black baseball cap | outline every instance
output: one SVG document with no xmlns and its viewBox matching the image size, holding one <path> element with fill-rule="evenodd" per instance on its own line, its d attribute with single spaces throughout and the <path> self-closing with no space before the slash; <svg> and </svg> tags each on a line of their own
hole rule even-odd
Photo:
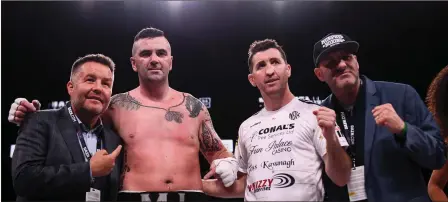
<svg viewBox="0 0 448 202">
<path fill-rule="evenodd" d="M 351 53 L 356 53 L 358 50 L 359 46 L 358 42 L 352 40 L 347 36 L 343 34 L 340 34 L 330 33 L 317 42 L 315 43 L 313 53 L 313 58 L 315 65 L 315 67 L 317 67 L 321 59 L 329 53 L 336 50 L 344 50 Z"/>
</svg>

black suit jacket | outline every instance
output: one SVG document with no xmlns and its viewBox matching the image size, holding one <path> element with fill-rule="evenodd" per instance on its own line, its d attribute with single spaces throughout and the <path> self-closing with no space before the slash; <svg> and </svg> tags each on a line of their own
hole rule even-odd
<svg viewBox="0 0 448 202">
<path fill-rule="evenodd" d="M 76 127 L 73 123 L 66 107 L 56 110 L 42 110 L 28 115 L 24 120 L 17 139 L 12 161 L 12 169 L 13 185 L 17 195 L 17 201 L 51 200 L 62 201 L 66 200 L 75 201 L 85 201 L 85 195 L 91 188 L 90 166 L 89 162 L 86 162 L 76 133 Z M 116 200 L 119 187 L 123 156 L 121 151 L 120 155 L 116 160 L 116 164 L 111 174 L 107 176 L 108 182 L 104 189 L 107 190 L 101 190 L 102 200 Z M 102 140 L 105 148 L 110 154 L 120 144 L 122 144 L 121 138 L 113 131 L 106 124 L 103 129 Z"/>
</svg>

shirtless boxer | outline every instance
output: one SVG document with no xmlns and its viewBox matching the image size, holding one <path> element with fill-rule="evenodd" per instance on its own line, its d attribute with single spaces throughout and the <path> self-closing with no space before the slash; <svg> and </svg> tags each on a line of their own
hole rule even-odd
<svg viewBox="0 0 448 202">
<path fill-rule="evenodd" d="M 137 72 L 140 86 L 130 91 L 113 96 L 108 110 L 103 116 L 105 123 L 109 120 L 125 142 L 124 152 L 124 166 L 122 174 L 123 183 L 122 192 L 118 195 L 119 200 L 136 201 L 142 200 L 161 201 L 171 200 L 173 197 L 177 200 L 201 200 L 202 185 L 198 152 L 200 151 L 215 169 L 222 184 L 227 187 L 231 186 L 236 179 L 237 169 L 237 161 L 226 149 L 215 131 L 208 110 L 198 99 L 187 93 L 177 91 L 169 87 L 168 75 L 172 68 L 172 57 L 170 44 L 164 35 L 163 31 L 153 28 L 147 28 L 140 31 L 135 37 L 132 52 L 131 62 L 133 70 Z M 16 99 L 11 108 L 9 121 L 19 123 L 27 112 L 35 110 L 34 105 L 23 99 Z M 165 194 L 165 192 L 181 192 L 184 194 Z M 159 192 L 154 194 L 144 194 L 140 192 Z"/>
<path fill-rule="evenodd" d="M 238 179 L 231 188 L 226 188 L 221 185 L 218 180 L 204 180 L 204 192 L 210 195 L 218 197 L 244 197 L 246 201 L 323 201 L 324 191 L 321 177 L 324 163 L 326 172 L 333 181 L 341 187 L 349 181 L 351 166 L 351 160 L 344 150 L 348 143 L 340 132 L 335 121 L 336 114 L 333 110 L 299 100 L 289 91 L 288 80 L 291 74 L 291 68 L 286 59 L 286 55 L 280 46 L 273 40 L 267 40 L 253 42 L 249 50 L 249 74 L 248 79 L 253 86 L 258 88 L 263 98 L 265 105 L 263 109 L 242 123 L 239 130 L 239 137 L 235 151 L 235 155 L 238 159 L 239 167 Z M 210 175 L 205 175 L 205 179 Z"/>
</svg>

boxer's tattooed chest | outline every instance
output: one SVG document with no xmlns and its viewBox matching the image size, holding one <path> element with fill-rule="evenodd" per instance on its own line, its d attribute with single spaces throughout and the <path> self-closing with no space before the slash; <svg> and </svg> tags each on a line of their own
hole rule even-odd
<svg viewBox="0 0 448 202">
<path fill-rule="evenodd" d="M 167 111 L 165 115 L 165 120 L 170 121 L 168 122 L 175 121 L 177 123 L 182 123 L 182 120 L 184 116 L 181 112 L 173 111 Z"/>
<path fill-rule="evenodd" d="M 191 118 L 195 118 L 199 116 L 200 112 L 203 110 L 202 103 L 197 99 L 192 96 L 183 94 L 183 98 L 182 102 L 176 105 L 166 108 L 151 106 L 144 105 L 127 93 L 121 93 L 123 94 L 118 94 L 112 97 L 110 105 L 113 108 L 124 108 L 125 110 L 134 111 L 141 109 L 141 107 L 151 108 L 163 110 L 166 112 L 164 116 L 165 120 L 169 122 L 175 122 L 180 124 L 183 123 L 184 113 L 182 113 L 182 109 L 172 109 L 178 107 L 184 105 L 186 110 L 189 114 L 188 116 Z"/>
</svg>

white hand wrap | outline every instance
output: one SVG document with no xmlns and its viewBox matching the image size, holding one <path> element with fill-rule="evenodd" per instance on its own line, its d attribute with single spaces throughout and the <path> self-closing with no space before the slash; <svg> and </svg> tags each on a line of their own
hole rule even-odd
<svg viewBox="0 0 448 202">
<path fill-rule="evenodd" d="M 16 112 L 18 109 L 22 101 L 26 101 L 29 102 L 24 98 L 18 98 L 16 99 L 15 99 L 13 103 L 12 102 L 11 107 L 9 111 L 8 120 L 9 122 L 14 123 L 17 125 L 20 125 L 20 122 L 17 122 L 15 118 L 16 118 Z"/>
<path fill-rule="evenodd" d="M 226 157 L 228 158 L 218 159 L 214 160 L 212 163 L 216 166 L 215 170 L 216 174 L 220 177 L 225 187 L 230 187 L 234 182 L 237 178 L 238 167 L 238 163 L 236 159 L 232 157 Z"/>
</svg>

